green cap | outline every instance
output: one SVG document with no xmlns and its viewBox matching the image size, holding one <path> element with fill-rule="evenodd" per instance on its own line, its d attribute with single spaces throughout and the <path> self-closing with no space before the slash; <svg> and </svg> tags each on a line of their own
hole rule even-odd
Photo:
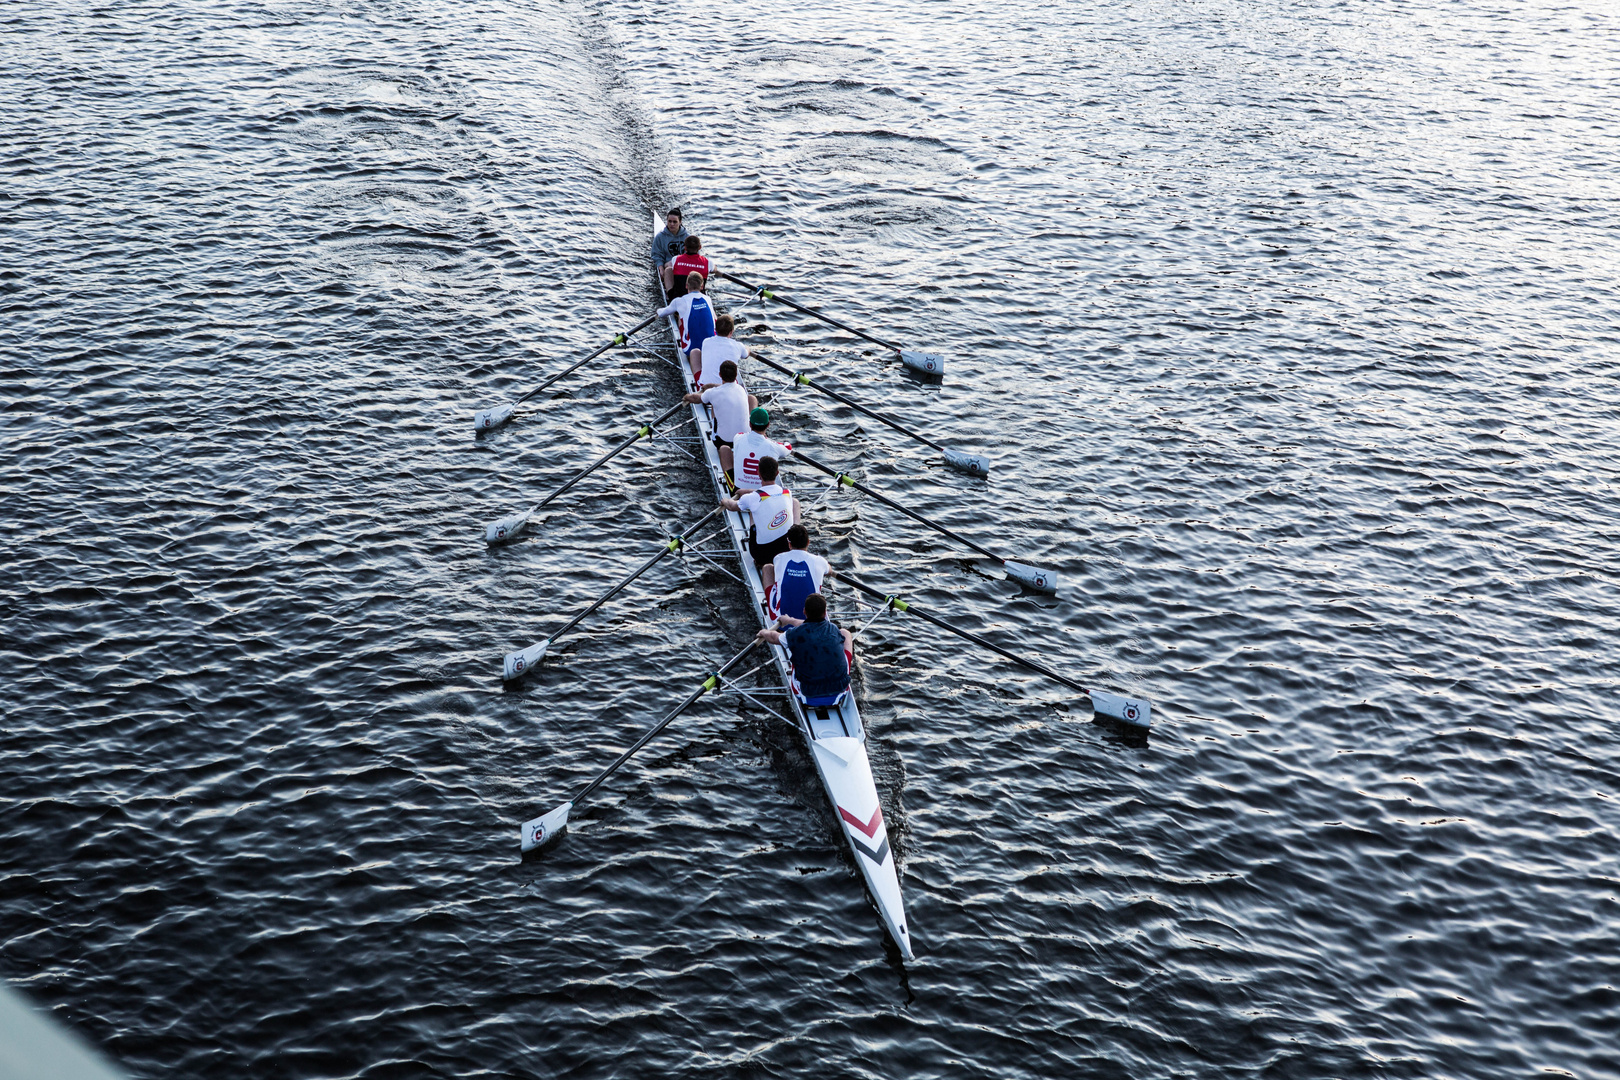
<svg viewBox="0 0 1620 1080">
<path fill-rule="evenodd" d="M 768 411 L 761 407 L 757 407 L 750 412 L 749 421 L 752 428 L 763 428 L 767 426 L 770 420 L 770 415 Z"/>
</svg>

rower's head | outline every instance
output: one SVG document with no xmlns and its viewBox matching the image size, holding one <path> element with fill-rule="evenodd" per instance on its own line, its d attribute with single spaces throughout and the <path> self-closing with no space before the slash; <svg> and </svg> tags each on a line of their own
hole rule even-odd
<svg viewBox="0 0 1620 1080">
<path fill-rule="evenodd" d="M 750 429 L 756 432 L 764 432 L 768 426 L 770 421 L 770 413 L 762 407 L 755 407 L 749 414 Z"/>
<path fill-rule="evenodd" d="M 669 209 L 666 215 L 666 227 L 672 233 L 678 233 L 682 226 L 682 212 L 678 207 Z"/>
<path fill-rule="evenodd" d="M 735 328 L 735 320 L 733 316 L 729 314 L 722 314 L 716 318 L 715 331 L 718 336 L 723 336 L 727 337 L 731 336 Z"/>
<path fill-rule="evenodd" d="M 818 593 L 813 593 L 806 597 L 804 606 L 806 622 L 824 622 L 827 615 L 827 603 L 825 597 Z"/>
<path fill-rule="evenodd" d="M 704 283 L 704 279 L 702 274 L 696 271 L 692 271 L 687 276 L 687 290 L 694 293 L 702 291 Z"/>
<path fill-rule="evenodd" d="M 684 241 L 684 250 L 686 254 L 695 255 L 699 253 L 701 249 L 701 240 L 696 236 L 688 236 Z"/>
<path fill-rule="evenodd" d="M 726 360 L 720 365 L 719 372 L 721 379 L 723 383 L 734 383 L 738 375 L 738 369 L 736 363 L 731 360 Z"/>
<path fill-rule="evenodd" d="M 808 530 L 801 524 L 796 523 L 790 527 L 786 534 L 791 548 L 797 550 L 807 550 L 809 540 Z"/>
<path fill-rule="evenodd" d="M 775 457 L 768 456 L 760 458 L 758 469 L 762 485 L 769 485 L 776 481 L 779 471 L 779 463 Z"/>
</svg>

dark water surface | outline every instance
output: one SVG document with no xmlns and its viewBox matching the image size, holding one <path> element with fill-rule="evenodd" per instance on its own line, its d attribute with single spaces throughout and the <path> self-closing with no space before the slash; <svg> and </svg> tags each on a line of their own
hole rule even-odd
<svg viewBox="0 0 1620 1080">
<path fill-rule="evenodd" d="M 4 373 L 0 594 L 0 970 L 142 1077 L 691 1076 L 1620 1077 L 1620 740 L 1616 737 L 1620 324 L 1620 18 L 1605 4 L 806 2 L 244 3 L 7 4 L 0 12 L 0 368 Z M 660 565 L 515 689 L 498 682 L 500 654 L 537 639 L 710 504 L 678 449 L 639 447 L 544 512 L 536 540 L 486 551 L 482 524 L 528 504 L 673 400 L 674 380 L 649 353 L 609 353 L 500 433 L 477 441 L 468 421 L 651 311 L 644 270 L 648 209 L 679 200 L 721 264 L 951 358 L 943 385 L 913 382 L 849 337 L 776 306 L 748 308 L 749 342 L 996 464 L 988 482 L 942 470 L 928 451 L 802 391 L 779 400 L 780 431 L 984 543 L 1060 572 L 1062 594 L 1043 599 L 879 504 L 796 477 L 822 550 L 976 630 L 1044 656 L 1082 681 L 1151 697 L 1158 725 L 1145 743 L 1093 718 L 1086 702 L 897 614 L 862 634 L 863 700 L 919 958 L 903 967 L 878 927 L 799 743 L 759 710 L 716 700 L 685 718 L 587 805 L 555 851 L 520 862 L 516 824 L 563 799 L 743 639 L 750 617 L 723 576 L 694 559 Z"/>
</svg>

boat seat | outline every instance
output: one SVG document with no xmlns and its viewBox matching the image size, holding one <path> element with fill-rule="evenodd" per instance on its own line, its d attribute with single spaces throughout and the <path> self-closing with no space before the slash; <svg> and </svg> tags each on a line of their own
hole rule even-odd
<svg viewBox="0 0 1620 1080">
<path fill-rule="evenodd" d="M 796 695 L 802 704 L 808 708 L 825 710 L 838 707 L 848 692 L 847 688 L 835 694 L 810 698 L 796 691 Z"/>
</svg>

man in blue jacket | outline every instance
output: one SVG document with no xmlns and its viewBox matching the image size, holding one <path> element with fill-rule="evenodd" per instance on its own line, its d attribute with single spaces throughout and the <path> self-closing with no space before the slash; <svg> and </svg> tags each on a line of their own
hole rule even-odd
<svg viewBox="0 0 1620 1080">
<path fill-rule="evenodd" d="M 758 639 L 785 646 L 792 662 L 794 682 L 799 693 L 808 700 L 835 696 L 849 687 L 853 655 L 852 634 L 827 620 L 827 604 L 824 596 L 815 592 L 805 599 L 805 620 L 782 616 L 780 621 L 791 626 L 786 632 L 763 628 L 757 635 Z"/>
</svg>

